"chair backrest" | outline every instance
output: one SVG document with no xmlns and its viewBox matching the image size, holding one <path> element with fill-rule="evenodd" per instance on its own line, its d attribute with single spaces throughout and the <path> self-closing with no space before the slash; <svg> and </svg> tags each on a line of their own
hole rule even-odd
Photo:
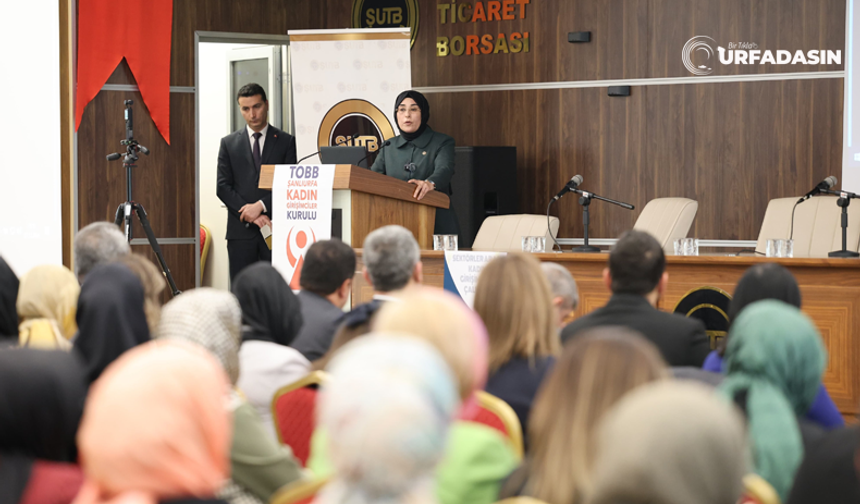
<svg viewBox="0 0 860 504">
<path fill-rule="evenodd" d="M 472 250 L 510 252 L 522 250 L 522 236 L 545 236 L 547 243 L 547 250 L 549 250 L 552 243 L 552 239 L 557 236 L 559 225 L 559 219 L 553 216 L 549 217 L 549 230 L 547 226 L 547 219 L 545 215 L 517 214 L 487 217 L 482 224 L 472 244 Z"/>
<path fill-rule="evenodd" d="M 273 422 L 280 442 L 290 447 L 298 460 L 305 466 L 310 453 L 310 444 L 315 425 L 315 411 L 317 391 L 316 386 L 325 383 L 329 377 L 324 371 L 314 371 L 305 377 L 292 384 L 280 388 L 274 395 L 271 406 Z"/>
<path fill-rule="evenodd" d="M 315 499 L 316 495 L 328 482 L 328 478 L 309 480 L 299 480 L 286 484 L 275 492 L 269 500 L 269 504 L 310 504 Z"/>
<path fill-rule="evenodd" d="M 204 272 L 212 239 L 211 231 L 204 225 L 200 223 L 200 262 L 201 278 Z"/>
<path fill-rule="evenodd" d="M 524 450 L 522 428 L 518 418 L 512 408 L 503 400 L 484 391 L 478 391 L 476 394 L 478 405 L 478 409 L 474 416 L 468 420 L 486 425 L 500 431 L 510 443 L 515 453 L 519 459 L 523 458 Z"/>
<path fill-rule="evenodd" d="M 754 474 L 749 474 L 743 477 L 744 492 L 737 504 L 781 504 L 781 501 L 776 491 L 768 482 L 758 475 Z"/>
<path fill-rule="evenodd" d="M 634 229 L 648 232 L 656 238 L 663 248 L 666 254 L 674 254 L 674 240 L 686 238 L 697 213 L 698 205 L 697 201 L 685 198 L 657 198 L 648 202 L 641 212 L 634 225 Z"/>
<path fill-rule="evenodd" d="M 793 253 L 794 257 L 826 257 L 830 251 L 841 250 L 842 245 L 841 234 L 841 209 L 836 203 L 838 198 L 834 196 L 818 196 L 797 205 L 794 216 Z M 772 199 L 767 207 L 758 238 L 756 250 L 761 253 L 766 253 L 766 243 L 768 239 L 788 239 L 791 235 L 792 210 L 799 197 Z M 848 250 L 857 251 L 860 246 L 860 203 L 854 202 L 848 208 L 848 222 L 847 245 Z"/>
</svg>

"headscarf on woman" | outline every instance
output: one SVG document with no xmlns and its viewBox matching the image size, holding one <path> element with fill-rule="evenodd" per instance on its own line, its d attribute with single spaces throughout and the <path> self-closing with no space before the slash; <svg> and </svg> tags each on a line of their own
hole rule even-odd
<svg viewBox="0 0 860 504">
<path fill-rule="evenodd" d="M 621 502 L 629 504 L 735 504 L 742 493 L 742 479 L 746 472 L 748 456 L 742 415 L 731 405 L 713 394 L 712 389 L 699 383 L 675 381 L 660 381 L 637 388 L 625 396 L 603 416 L 598 428 L 597 453 L 593 475 L 593 491 L 586 502 L 590 504 L 613 504 Z"/>
<path fill-rule="evenodd" d="M 145 299 L 144 302 L 144 309 L 149 327 L 150 331 L 153 335 L 156 333 L 161 313 L 161 297 L 162 293 L 167 286 L 163 272 L 151 261 L 140 254 L 130 253 L 120 257 L 117 262 L 127 267 L 140 281 L 144 290 Z"/>
<path fill-rule="evenodd" d="M 827 359 L 826 353 L 818 331 L 812 321 L 796 308 L 775 299 L 754 302 L 745 308 L 731 326 L 726 356 L 726 377 L 719 389 L 743 408 L 748 418 L 750 442 L 753 448 L 754 470 L 772 485 L 784 503 L 791 488 L 795 473 L 803 457 L 803 446 L 798 417 L 806 413 L 815 398 Z"/>
<path fill-rule="evenodd" d="M 195 346 L 175 342 L 153 341 L 128 351 L 111 364 L 91 388 L 78 437 L 78 442 L 85 482 L 74 504 L 92 504 L 110 502 L 154 504 L 161 500 L 189 497 L 205 498 L 212 497 L 229 475 L 230 418 L 225 406 L 228 378 L 215 358 Z"/>
<path fill-rule="evenodd" d="M 19 345 L 36 348 L 70 350 L 72 345 L 69 340 L 73 337 L 77 329 L 75 318 L 80 287 L 76 276 L 68 268 L 58 265 L 41 265 L 33 268 L 21 278 L 17 302 L 17 309 L 21 322 L 19 326 Z"/>
<path fill-rule="evenodd" d="M 150 335 L 144 309 L 144 292 L 141 283 L 128 268 L 120 264 L 107 264 L 97 267 L 88 274 L 80 292 L 77 310 L 78 335 L 74 343 L 75 350 L 82 356 L 86 366 L 87 379 L 91 383 L 96 380 L 105 368 L 125 351 L 150 340 Z"/>
<path fill-rule="evenodd" d="M 19 289 L 19 281 L 17 276 L 11 268 L 1 256 L 0 258 L 0 341 L 4 342 L 13 338 L 17 343 L 18 327 L 18 317 L 16 305 L 16 301 Z"/>
<path fill-rule="evenodd" d="M 372 335 L 349 343 L 333 359 L 329 368 L 333 379 L 324 386 L 318 400 L 318 423 L 330 435 L 329 454 L 336 470 L 332 481 L 318 497 L 318 502 L 326 504 L 373 504 L 407 502 L 418 503 L 434 501 L 434 470 L 444 452 L 448 427 L 459 405 L 456 383 L 445 361 L 431 344 L 412 337 L 393 337 L 389 335 Z"/>
<path fill-rule="evenodd" d="M 415 101 L 421 112 L 421 125 L 415 132 L 409 133 L 402 131 L 398 122 L 397 126 L 401 136 L 408 141 L 412 141 L 420 136 L 427 129 L 430 116 L 430 106 L 424 95 L 417 91 L 413 90 L 408 90 L 399 94 L 395 102 L 394 113 L 395 121 L 397 116 L 397 111 L 401 104 L 405 99 L 410 98 Z"/>
<path fill-rule="evenodd" d="M 239 359 L 238 355 L 241 338 L 241 310 L 235 297 L 231 293 L 209 288 L 199 288 L 187 292 L 171 301 L 163 308 L 158 332 L 159 338 L 188 341 L 202 346 L 217 358 L 228 375 L 232 385 L 236 385 L 239 375 Z"/>
<path fill-rule="evenodd" d="M 459 415 L 463 419 L 471 419 L 478 411 L 474 392 L 485 389 L 488 373 L 488 336 L 482 319 L 460 299 L 440 289 L 421 288 L 401 297 L 400 302 L 385 303 L 373 322 L 372 331 L 383 333 L 392 333 L 417 337 L 431 343 L 447 362 L 458 382 L 458 389 L 463 405 Z M 421 310 L 416 313 L 415 306 L 420 306 Z"/>
<path fill-rule="evenodd" d="M 238 300 L 242 310 L 243 326 L 242 341 L 257 340 L 270 342 L 285 346 L 289 346 L 298 334 L 303 323 L 299 301 L 279 272 L 268 263 L 258 262 L 242 270 L 233 283 L 232 291 Z"/>
<path fill-rule="evenodd" d="M 0 351 L 0 503 L 17 504 L 25 493 L 34 475 L 36 461 L 74 462 L 76 458 L 75 437 L 82 413 L 87 390 L 82 367 L 76 357 L 69 353 L 19 348 L 10 348 Z"/>
</svg>

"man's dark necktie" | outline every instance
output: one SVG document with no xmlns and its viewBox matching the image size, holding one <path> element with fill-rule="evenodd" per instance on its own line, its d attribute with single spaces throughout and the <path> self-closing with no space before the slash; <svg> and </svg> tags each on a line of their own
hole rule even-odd
<svg viewBox="0 0 860 504">
<path fill-rule="evenodd" d="M 259 140 L 262 135 L 260 132 L 253 133 L 254 141 L 252 152 L 256 170 L 259 174 L 261 167 L 262 162 L 260 145 Z"/>
</svg>

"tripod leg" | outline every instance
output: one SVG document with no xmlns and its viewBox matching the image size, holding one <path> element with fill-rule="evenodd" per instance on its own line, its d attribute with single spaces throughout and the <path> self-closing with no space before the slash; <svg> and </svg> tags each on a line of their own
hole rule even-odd
<svg viewBox="0 0 860 504">
<path fill-rule="evenodd" d="M 177 287 L 167 264 L 163 256 L 162 252 L 149 223 L 145 210 L 139 203 L 132 203 L 132 206 L 136 212 L 149 241 L 151 247 L 155 253 L 174 297 L 182 293 Z"/>
</svg>

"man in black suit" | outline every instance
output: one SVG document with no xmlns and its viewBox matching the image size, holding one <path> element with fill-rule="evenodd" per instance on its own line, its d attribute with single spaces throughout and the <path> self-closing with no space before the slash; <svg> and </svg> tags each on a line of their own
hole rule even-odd
<svg viewBox="0 0 860 504">
<path fill-rule="evenodd" d="M 562 340 L 566 342 L 583 330 L 594 327 L 615 325 L 628 327 L 639 332 L 656 345 L 670 366 L 691 366 L 700 367 L 710 350 L 709 342 L 704 325 L 700 320 L 659 311 L 656 306 L 668 283 L 668 274 L 665 270 L 665 255 L 659 243 L 648 233 L 633 230 L 626 233 L 619 239 L 609 256 L 609 267 L 603 270 L 603 280 L 613 295 L 605 306 L 573 322 L 562 330 Z"/>
<path fill-rule="evenodd" d="M 261 164 L 296 164 L 296 144 L 293 136 L 268 124 L 268 104 L 265 91 L 259 84 L 247 84 L 239 90 L 237 98 L 239 107 L 246 122 L 246 127 L 222 138 L 218 157 L 217 195 L 228 208 L 227 238 L 231 281 L 245 267 L 257 261 L 271 261 L 271 253 L 260 231 L 262 227 L 271 223 L 272 199 L 271 191 L 258 188 Z"/>
</svg>

